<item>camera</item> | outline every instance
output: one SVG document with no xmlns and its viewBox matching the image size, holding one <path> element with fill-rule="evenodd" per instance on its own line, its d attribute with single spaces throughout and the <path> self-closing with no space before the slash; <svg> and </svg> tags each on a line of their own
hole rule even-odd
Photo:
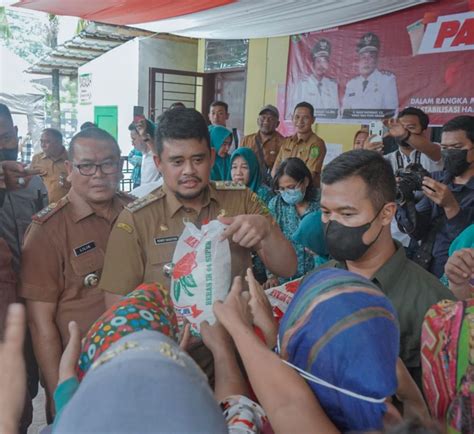
<svg viewBox="0 0 474 434">
<path fill-rule="evenodd" d="M 431 174 L 418 163 L 412 163 L 401 169 L 397 170 L 395 176 L 399 178 L 397 189 L 396 199 L 397 203 L 402 204 L 408 201 L 414 201 L 414 196 L 413 192 L 422 190 L 423 178 Z"/>
</svg>

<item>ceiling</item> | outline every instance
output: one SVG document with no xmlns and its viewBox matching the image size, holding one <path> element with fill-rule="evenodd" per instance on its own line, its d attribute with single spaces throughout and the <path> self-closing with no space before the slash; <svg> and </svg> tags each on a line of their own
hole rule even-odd
<svg viewBox="0 0 474 434">
<path fill-rule="evenodd" d="M 290 35 L 331 28 L 371 18 L 432 1 L 430 0 L 262 0 L 106 0 L 96 1 L 72 0 L 22 0 L 12 5 L 63 15 L 77 16 L 90 20 L 114 24 L 124 24 L 159 33 L 170 33 L 189 37 L 213 39 L 237 39 L 258 38 Z"/>
</svg>

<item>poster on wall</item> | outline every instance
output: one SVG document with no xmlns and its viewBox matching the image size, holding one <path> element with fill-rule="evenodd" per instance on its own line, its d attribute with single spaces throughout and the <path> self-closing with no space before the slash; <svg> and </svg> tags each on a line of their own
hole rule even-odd
<svg viewBox="0 0 474 434">
<path fill-rule="evenodd" d="M 285 119 L 290 119 L 295 105 L 304 100 L 315 106 L 315 115 L 318 122 L 366 123 L 371 120 L 393 115 L 405 107 L 412 106 L 422 109 L 429 115 L 431 125 L 441 125 L 454 116 L 465 114 L 474 115 L 474 82 L 471 78 L 474 67 L 474 10 L 474 2 L 466 0 L 442 0 L 377 18 L 337 28 L 290 37 L 290 48 L 284 106 Z"/>
<path fill-rule="evenodd" d="M 79 88 L 79 105 L 90 105 L 92 102 L 92 73 L 86 73 L 84 74 L 80 74 L 78 78 Z"/>
</svg>

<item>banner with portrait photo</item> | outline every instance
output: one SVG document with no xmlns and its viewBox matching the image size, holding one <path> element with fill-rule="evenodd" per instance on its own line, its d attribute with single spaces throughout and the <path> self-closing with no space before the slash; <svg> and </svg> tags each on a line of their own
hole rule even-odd
<svg viewBox="0 0 474 434">
<path fill-rule="evenodd" d="M 404 107 L 413 106 L 423 110 L 430 116 L 430 125 L 441 125 L 451 118 L 463 114 L 474 115 L 474 81 L 470 78 L 474 67 L 474 10 L 474 1 L 462 0 L 441 0 L 377 18 L 333 29 L 294 36 L 290 38 L 288 70 L 283 111 L 289 120 L 297 102 L 306 101 L 314 105 L 316 120 L 323 123 L 363 123 L 395 114 Z"/>
</svg>

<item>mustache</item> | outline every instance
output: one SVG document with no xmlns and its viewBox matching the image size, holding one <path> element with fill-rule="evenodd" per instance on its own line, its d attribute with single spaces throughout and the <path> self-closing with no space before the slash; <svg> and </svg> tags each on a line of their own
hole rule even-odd
<svg viewBox="0 0 474 434">
<path fill-rule="evenodd" d="M 202 179 L 199 177 L 195 176 L 191 176 L 179 180 L 178 183 L 179 184 L 183 184 L 189 181 L 193 181 L 202 182 Z"/>
</svg>

